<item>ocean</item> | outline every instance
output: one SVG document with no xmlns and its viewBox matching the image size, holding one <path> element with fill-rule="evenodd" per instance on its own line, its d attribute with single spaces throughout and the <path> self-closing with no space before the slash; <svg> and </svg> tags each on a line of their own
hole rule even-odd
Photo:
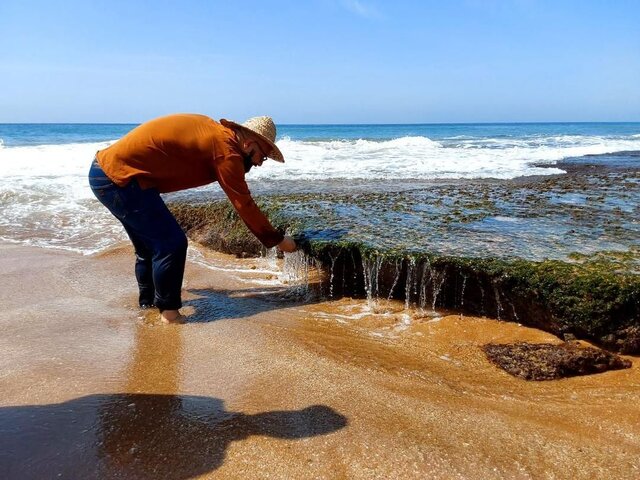
<svg viewBox="0 0 640 480">
<path fill-rule="evenodd" d="M 248 173 L 247 180 L 256 198 L 297 194 L 292 203 L 291 215 L 309 216 L 303 205 L 305 199 L 329 212 L 341 228 L 397 246 L 397 237 L 412 238 L 411 245 L 441 251 L 446 244 L 456 255 L 485 248 L 487 254 L 506 251 L 523 257 L 553 257 L 558 251 L 565 255 L 580 241 L 589 252 L 604 248 L 625 250 L 637 240 L 638 184 L 626 177 L 624 192 L 607 191 L 596 205 L 589 205 L 589 188 L 547 198 L 552 210 L 572 203 L 606 216 L 608 208 L 617 208 L 628 215 L 622 234 L 589 231 L 589 222 L 562 226 L 549 215 L 537 215 L 515 199 L 506 202 L 496 198 L 485 216 L 453 218 L 445 232 L 439 222 L 454 212 L 467 214 L 485 210 L 472 202 L 456 206 L 455 200 L 487 183 L 511 191 L 510 183 L 542 178 L 557 178 L 567 175 L 567 165 L 637 166 L 640 162 L 640 123 L 528 123 L 518 124 L 333 125 L 279 125 L 277 142 L 287 159 L 284 165 L 268 162 Z M 126 238 L 120 226 L 93 197 L 85 177 L 95 152 L 109 145 L 136 126 L 132 124 L 0 124 L 0 240 L 88 253 L 104 250 Z M 176 197 L 190 199 L 223 198 L 216 183 Z M 545 236 L 551 230 L 570 236 L 563 242 L 564 250 Z M 395 215 L 379 215 L 380 204 L 386 204 Z M 362 195 L 371 197 L 371 202 L 348 203 Z M 451 246 L 454 236 L 466 247 L 457 250 Z M 465 184 L 464 194 L 450 189 Z M 397 208 L 410 198 L 411 208 Z M 443 187 L 448 188 L 443 207 Z"/>
</svg>

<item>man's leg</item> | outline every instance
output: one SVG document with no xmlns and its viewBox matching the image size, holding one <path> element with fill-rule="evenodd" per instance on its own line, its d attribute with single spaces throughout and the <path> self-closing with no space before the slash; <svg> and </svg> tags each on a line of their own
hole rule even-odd
<svg viewBox="0 0 640 480">
<path fill-rule="evenodd" d="M 163 211 L 156 211 L 153 216 L 156 222 L 161 223 L 161 227 L 156 230 L 157 235 L 149 240 L 152 242 L 152 268 L 153 282 L 155 286 L 155 305 L 161 310 L 177 310 L 182 307 L 181 293 L 187 250 L 187 240 L 184 233 L 165 205 L 162 203 Z"/>
<path fill-rule="evenodd" d="M 186 259 L 187 241 L 186 236 L 156 190 L 152 189 L 142 190 L 134 180 L 122 190 L 122 201 L 128 212 L 120 219 L 141 256 L 136 266 L 137 274 L 139 269 L 143 285 L 148 285 L 149 261 L 151 265 L 151 275 L 154 288 L 154 303 L 163 314 L 167 310 L 165 317 L 175 317 L 181 305 L 181 290 Z"/>
<path fill-rule="evenodd" d="M 135 272 L 139 288 L 139 306 L 154 306 L 155 289 L 153 284 L 151 259 L 152 255 L 143 242 L 139 240 L 133 231 L 132 232 L 122 220 L 128 213 L 128 209 L 132 207 L 131 202 L 126 205 L 123 202 L 122 188 L 117 186 L 108 178 L 95 159 L 91 166 L 89 174 L 89 183 L 94 194 L 99 201 L 122 223 L 134 247 L 136 254 Z"/>
<path fill-rule="evenodd" d="M 155 290 L 153 277 L 152 258 L 152 252 L 146 247 L 142 241 L 137 238 L 134 232 L 129 229 L 126 225 L 123 225 L 128 235 L 134 246 L 136 259 L 135 266 L 135 275 L 138 283 L 139 293 L 139 304 L 141 308 L 146 308 L 155 306 Z"/>
</svg>

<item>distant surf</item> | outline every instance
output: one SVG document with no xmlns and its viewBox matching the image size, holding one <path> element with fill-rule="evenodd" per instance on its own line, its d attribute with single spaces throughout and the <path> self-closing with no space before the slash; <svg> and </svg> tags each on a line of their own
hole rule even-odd
<svg viewBox="0 0 640 480">
<path fill-rule="evenodd" d="M 508 179 L 538 175 L 554 175 L 564 173 L 555 164 L 563 159 L 640 150 L 640 123 L 618 124 L 521 124 L 467 125 L 286 125 L 280 127 L 278 144 L 287 159 L 284 165 L 269 162 L 251 171 L 247 178 L 252 187 L 260 188 L 266 185 L 270 193 L 288 193 L 292 181 L 299 184 L 298 190 L 330 192 L 334 185 L 357 182 L 361 184 L 383 182 L 399 185 L 414 181 L 449 179 Z M 95 200 L 87 185 L 86 174 L 95 152 L 111 144 L 136 125 L 32 124 L 1 124 L 0 130 L 0 239 L 87 252 L 100 250 L 124 238 L 121 228 Z M 218 186 L 204 188 L 214 196 L 222 195 Z"/>
</svg>

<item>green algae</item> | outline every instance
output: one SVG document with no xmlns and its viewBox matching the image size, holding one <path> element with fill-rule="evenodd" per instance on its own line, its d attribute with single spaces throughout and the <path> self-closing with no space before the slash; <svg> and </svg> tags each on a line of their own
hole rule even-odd
<svg viewBox="0 0 640 480">
<path fill-rule="evenodd" d="M 315 192 L 307 194 L 270 195 L 264 199 L 265 204 L 280 204 L 284 223 L 296 231 L 316 230 L 322 228 L 344 231 L 346 237 L 385 250 L 394 248 L 415 249 L 444 255 L 539 259 L 550 258 L 564 260 L 580 245 L 582 254 L 606 250 L 625 250 L 640 238 L 640 226 L 636 220 L 640 203 L 640 189 L 625 189 L 623 178 L 636 180 L 637 172 L 602 172 L 598 174 L 591 172 L 589 177 L 580 175 L 528 181 L 478 181 L 436 182 L 426 187 L 390 190 L 389 186 L 381 187 L 380 191 Z M 598 201 L 587 199 L 598 196 Z"/>
<path fill-rule="evenodd" d="M 486 260 L 482 260 L 473 267 L 477 271 L 483 271 L 494 280 L 496 285 L 507 299 L 513 304 L 524 303 L 523 307 L 535 310 L 541 318 L 534 322 L 523 317 L 524 322 L 535 325 L 545 324 L 555 334 L 571 333 L 581 338 L 589 338 L 603 342 L 606 335 L 636 324 L 639 320 L 640 276 L 633 274 L 623 274 L 616 271 L 614 266 L 606 263 L 577 265 L 555 260 L 548 260 L 543 262 Z"/>
<path fill-rule="evenodd" d="M 221 201 L 204 204 L 172 203 L 168 206 L 178 222 L 187 233 L 190 238 L 214 250 L 241 256 L 257 256 L 263 250 L 262 245 L 250 234 L 241 220 L 228 202 Z"/>
<path fill-rule="evenodd" d="M 529 380 L 542 381 L 603 372 L 609 370 L 630 368 L 631 362 L 616 355 L 591 347 L 583 347 L 573 343 L 549 344 L 514 343 L 516 344 L 487 344 L 482 348 L 490 362 L 514 376 Z"/>
</svg>

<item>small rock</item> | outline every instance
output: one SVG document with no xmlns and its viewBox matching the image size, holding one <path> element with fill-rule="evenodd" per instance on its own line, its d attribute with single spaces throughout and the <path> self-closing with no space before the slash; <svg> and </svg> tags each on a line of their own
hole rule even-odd
<svg viewBox="0 0 640 480">
<path fill-rule="evenodd" d="M 501 368 L 512 375 L 529 380 L 549 380 L 567 377 L 599 373 L 609 370 L 628 368 L 631 366 L 631 362 L 616 355 L 594 347 L 582 347 L 575 343 L 553 344 L 546 343 L 536 344 L 523 342 L 511 344 L 488 344 L 482 347 L 489 361 Z"/>
</svg>

